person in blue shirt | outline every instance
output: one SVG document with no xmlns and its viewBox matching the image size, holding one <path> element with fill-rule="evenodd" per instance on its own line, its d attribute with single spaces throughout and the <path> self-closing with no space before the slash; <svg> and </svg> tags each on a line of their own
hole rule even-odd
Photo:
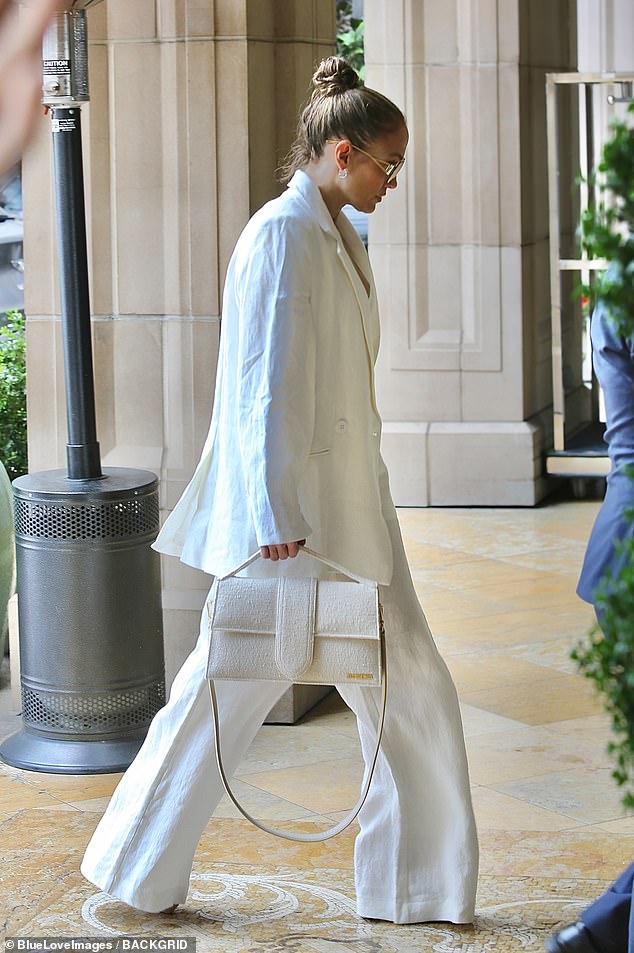
<svg viewBox="0 0 634 953">
<path fill-rule="evenodd" d="M 628 337 L 621 336 L 604 306 L 600 303 L 593 314 L 591 329 L 594 369 L 604 394 L 606 415 L 606 439 L 611 466 L 607 480 L 607 491 L 591 532 L 577 589 L 578 596 L 594 605 L 597 589 L 607 575 L 617 575 L 627 557 L 619 548 L 618 543 L 634 536 L 634 521 L 628 517 L 628 510 L 634 508 L 634 481 L 627 468 L 634 465 L 634 334 Z"/>
<path fill-rule="evenodd" d="M 605 497 L 591 532 L 577 589 L 579 597 L 595 606 L 600 624 L 601 612 L 596 602 L 598 585 L 618 573 L 628 556 L 618 544 L 634 536 L 634 521 L 627 512 L 634 507 L 634 480 L 626 470 L 634 464 L 634 334 L 627 336 L 620 334 L 604 305 L 600 303 L 594 311 L 591 324 L 594 369 L 604 394 L 606 413 L 606 440 L 611 463 Z M 632 894 L 634 886 L 634 862 L 618 878 L 607 891 L 582 912 L 578 922 L 549 937 L 545 945 L 549 953 L 634 953 L 634 924 L 632 918 Z"/>
<path fill-rule="evenodd" d="M 545 945 L 548 953 L 634 953 L 634 925 L 632 921 L 632 893 L 634 886 L 634 862 L 627 867 L 610 888 L 581 913 L 579 921 L 575 924 L 567 927 L 549 938 Z"/>
</svg>

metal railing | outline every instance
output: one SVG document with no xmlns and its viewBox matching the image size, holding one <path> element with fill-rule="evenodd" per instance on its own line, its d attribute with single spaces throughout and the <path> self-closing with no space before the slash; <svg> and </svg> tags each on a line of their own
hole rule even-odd
<svg viewBox="0 0 634 953">
<path fill-rule="evenodd" d="M 567 427 L 566 393 L 562 307 L 562 277 L 563 273 L 578 272 L 582 281 L 588 283 L 592 272 L 604 269 L 607 263 L 603 260 L 591 259 L 583 252 L 578 258 L 562 255 L 562 230 L 560 200 L 560 171 L 558 86 L 578 87 L 579 121 L 579 198 L 582 211 L 595 200 L 591 172 L 597 165 L 608 128 L 608 120 L 620 103 L 627 103 L 633 98 L 634 74 L 614 73 L 575 73 L 549 73 L 546 77 L 546 100 L 548 179 L 551 320 L 552 340 L 553 426 L 553 452 L 547 455 L 547 472 L 554 475 L 569 476 L 602 476 L 610 470 L 598 412 L 598 392 L 595 382 L 592 386 L 592 419 L 574 428 Z M 596 89 L 610 86 L 614 88 L 604 100 L 597 101 Z"/>
</svg>

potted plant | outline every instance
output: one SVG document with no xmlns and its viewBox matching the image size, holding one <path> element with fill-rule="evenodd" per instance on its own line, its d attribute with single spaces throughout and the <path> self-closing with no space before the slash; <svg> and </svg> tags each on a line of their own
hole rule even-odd
<svg viewBox="0 0 634 953">
<path fill-rule="evenodd" d="M 623 804 L 630 808 L 634 807 L 634 538 L 627 538 L 618 545 L 620 568 L 603 579 L 595 595 L 595 603 L 601 616 L 601 627 L 594 628 L 573 650 L 572 655 L 583 674 L 594 682 L 612 719 L 613 737 L 607 748 L 616 760 L 613 776 L 623 790 Z M 582 247 L 592 259 L 604 259 L 611 267 L 590 286 L 583 289 L 593 304 L 601 304 L 614 322 L 619 334 L 630 338 L 634 333 L 634 128 L 626 121 L 615 121 L 609 139 L 605 145 L 595 179 L 598 201 L 583 213 L 580 226 Z M 634 102 L 628 111 L 634 116 Z M 628 477 L 634 480 L 634 466 Z M 628 516 L 634 518 L 634 509 Z"/>
</svg>

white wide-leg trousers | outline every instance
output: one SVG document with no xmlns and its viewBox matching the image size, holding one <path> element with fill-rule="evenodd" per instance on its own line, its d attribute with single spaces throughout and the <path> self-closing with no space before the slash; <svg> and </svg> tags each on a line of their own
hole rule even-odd
<svg viewBox="0 0 634 953">
<path fill-rule="evenodd" d="M 461 719 L 455 689 L 448 671 L 435 646 L 413 587 L 396 518 L 389 520 L 394 556 L 394 576 L 390 587 L 382 587 L 389 676 L 389 698 L 381 751 L 369 796 L 359 817 L 360 829 L 355 846 L 355 876 L 358 913 L 364 917 L 406 923 L 429 921 L 472 922 L 478 870 L 478 845 L 472 809 Z M 207 618 L 203 611 L 199 641 L 175 678 L 167 705 L 155 716 L 141 751 L 120 782 L 88 846 L 81 869 L 85 877 L 107 893 L 142 911 L 156 912 L 186 899 L 194 853 L 202 832 L 224 792 L 215 763 L 209 693 L 205 678 L 208 643 Z M 217 682 L 223 747 L 228 771 L 233 772 L 272 706 L 289 686 L 286 682 Z M 356 715 L 365 762 L 372 754 L 381 691 L 347 684 L 337 689 Z"/>
</svg>

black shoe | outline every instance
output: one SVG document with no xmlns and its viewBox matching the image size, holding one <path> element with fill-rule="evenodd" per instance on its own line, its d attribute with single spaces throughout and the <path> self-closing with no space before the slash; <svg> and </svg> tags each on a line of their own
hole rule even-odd
<svg viewBox="0 0 634 953">
<path fill-rule="evenodd" d="M 555 934 L 549 937 L 545 942 L 545 947 L 548 953 L 599 953 L 598 949 L 592 942 L 590 933 L 581 921 L 575 924 L 567 927 Z"/>
</svg>

